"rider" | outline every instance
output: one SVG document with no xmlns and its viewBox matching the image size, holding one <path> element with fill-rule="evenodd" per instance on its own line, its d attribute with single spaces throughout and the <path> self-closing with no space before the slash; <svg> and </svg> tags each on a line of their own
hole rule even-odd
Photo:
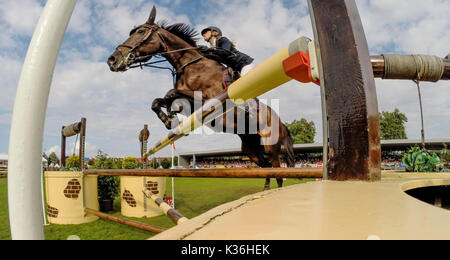
<svg viewBox="0 0 450 260">
<path fill-rule="evenodd" d="M 201 34 L 206 42 L 210 43 L 213 54 L 219 56 L 221 60 L 226 65 L 231 68 L 235 71 L 240 72 L 241 76 L 243 76 L 253 69 L 254 65 L 253 63 L 254 59 L 248 55 L 238 51 L 235 47 L 235 44 L 225 37 L 223 37 L 222 31 L 216 27 L 212 26 L 202 30 Z M 205 51 L 208 52 L 208 50 Z"/>
<path fill-rule="evenodd" d="M 253 63 L 254 59 L 248 55 L 238 51 L 234 42 L 231 42 L 228 38 L 224 37 L 221 30 L 216 27 L 212 26 L 202 30 L 201 34 L 206 42 L 210 43 L 212 48 L 204 50 L 200 49 L 201 52 L 208 53 L 212 53 L 213 56 L 218 56 L 218 60 L 222 63 L 231 68 L 235 71 L 240 73 L 240 76 L 244 76 L 249 72 L 255 67 Z M 259 110 L 259 100 L 256 98 L 251 101 L 247 102 L 247 105 L 244 105 L 246 111 L 250 112 L 250 116 L 252 117 L 257 115 L 256 111 Z"/>
</svg>

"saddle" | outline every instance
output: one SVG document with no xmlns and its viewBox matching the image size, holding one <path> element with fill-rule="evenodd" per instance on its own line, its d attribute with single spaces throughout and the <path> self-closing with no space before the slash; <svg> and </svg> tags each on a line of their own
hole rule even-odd
<svg viewBox="0 0 450 260">
<path fill-rule="evenodd" d="M 232 83 L 238 80 L 241 76 L 239 71 L 233 70 L 230 66 L 223 72 L 222 79 L 222 86 L 224 90 L 228 88 Z M 201 46 L 199 49 L 200 53 L 205 57 L 209 59 L 215 60 L 220 63 L 224 65 L 224 61 L 221 56 L 214 52 L 214 49 Z M 245 110 L 251 117 L 255 116 L 260 109 L 260 100 L 256 98 L 246 103 Z"/>
<path fill-rule="evenodd" d="M 240 73 L 236 71 L 235 72 L 232 68 L 228 68 L 224 71 L 222 79 L 222 85 L 224 89 L 226 89 L 234 82 L 240 78 Z"/>
</svg>

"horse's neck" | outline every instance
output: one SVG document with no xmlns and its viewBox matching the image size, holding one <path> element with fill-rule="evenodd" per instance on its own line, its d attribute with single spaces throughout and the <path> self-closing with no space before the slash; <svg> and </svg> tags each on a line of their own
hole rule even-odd
<svg viewBox="0 0 450 260">
<path fill-rule="evenodd" d="M 181 68 L 186 64 L 201 56 L 193 50 L 189 50 L 177 52 L 179 50 L 192 48 L 193 47 L 177 37 L 164 37 L 165 42 L 167 46 L 166 46 L 168 54 L 163 55 L 167 60 L 177 71 Z"/>
<path fill-rule="evenodd" d="M 168 61 L 175 69 L 179 73 L 175 87 L 177 90 L 182 91 L 190 96 L 189 93 L 193 93 L 195 91 L 200 91 L 199 86 L 203 86 L 200 90 L 204 92 L 203 95 L 203 99 L 209 99 L 214 97 L 223 90 L 221 81 L 215 83 L 211 82 L 205 83 L 203 79 L 200 79 L 205 77 L 205 71 L 201 70 L 193 70 L 181 71 L 180 69 L 187 64 L 188 64 L 203 56 L 198 51 L 194 50 L 187 50 L 189 51 L 176 52 L 167 54 L 164 56 Z M 168 51 L 174 51 L 187 48 L 191 48 L 193 47 L 177 37 L 165 37 L 164 39 L 168 47 Z M 194 86 L 185 83 L 191 80 L 187 79 L 195 79 L 194 82 L 196 82 Z M 205 64 L 201 62 L 208 62 L 204 60 L 196 64 L 198 67 L 198 64 Z M 209 61 L 215 63 L 215 61 Z"/>
</svg>

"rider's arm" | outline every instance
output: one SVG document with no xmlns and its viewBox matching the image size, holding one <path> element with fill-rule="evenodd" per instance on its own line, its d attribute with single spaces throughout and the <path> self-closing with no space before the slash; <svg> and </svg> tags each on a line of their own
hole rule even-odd
<svg viewBox="0 0 450 260">
<path fill-rule="evenodd" d="M 219 48 L 224 49 L 228 51 L 232 51 L 233 44 L 232 43 L 228 38 L 224 37 L 217 40 L 217 48 Z"/>
</svg>

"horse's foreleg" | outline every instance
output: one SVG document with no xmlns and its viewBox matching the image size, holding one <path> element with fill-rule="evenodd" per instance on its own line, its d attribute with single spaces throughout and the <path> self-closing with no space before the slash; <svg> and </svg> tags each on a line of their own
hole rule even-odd
<svg viewBox="0 0 450 260">
<path fill-rule="evenodd" d="M 183 111 L 184 107 L 180 104 L 175 101 L 169 106 L 168 106 L 167 110 L 169 118 L 171 119 L 175 118 L 177 114 L 181 114 Z"/>
<path fill-rule="evenodd" d="M 172 122 L 168 115 L 165 114 L 162 110 L 162 108 L 166 108 L 167 110 L 167 100 L 165 99 L 155 99 L 152 105 L 152 110 L 156 113 L 158 117 L 164 124 L 168 130 L 171 130 Z"/>
<path fill-rule="evenodd" d="M 272 166 L 270 162 L 264 157 L 264 153 L 263 152 L 260 148 L 260 137 L 256 135 L 239 135 L 242 141 L 242 149 L 243 153 L 247 155 L 250 159 L 252 162 L 256 163 L 259 167 L 266 168 L 271 168 Z M 270 190 L 270 178 L 267 178 L 265 183 L 264 190 Z"/>
<path fill-rule="evenodd" d="M 272 165 L 272 167 L 276 168 L 280 168 L 281 166 L 280 156 L 279 155 L 280 149 L 277 149 L 277 147 L 273 147 L 270 152 L 269 159 Z M 283 185 L 283 180 L 282 178 L 278 178 L 277 180 L 278 188 L 281 188 Z"/>
</svg>

